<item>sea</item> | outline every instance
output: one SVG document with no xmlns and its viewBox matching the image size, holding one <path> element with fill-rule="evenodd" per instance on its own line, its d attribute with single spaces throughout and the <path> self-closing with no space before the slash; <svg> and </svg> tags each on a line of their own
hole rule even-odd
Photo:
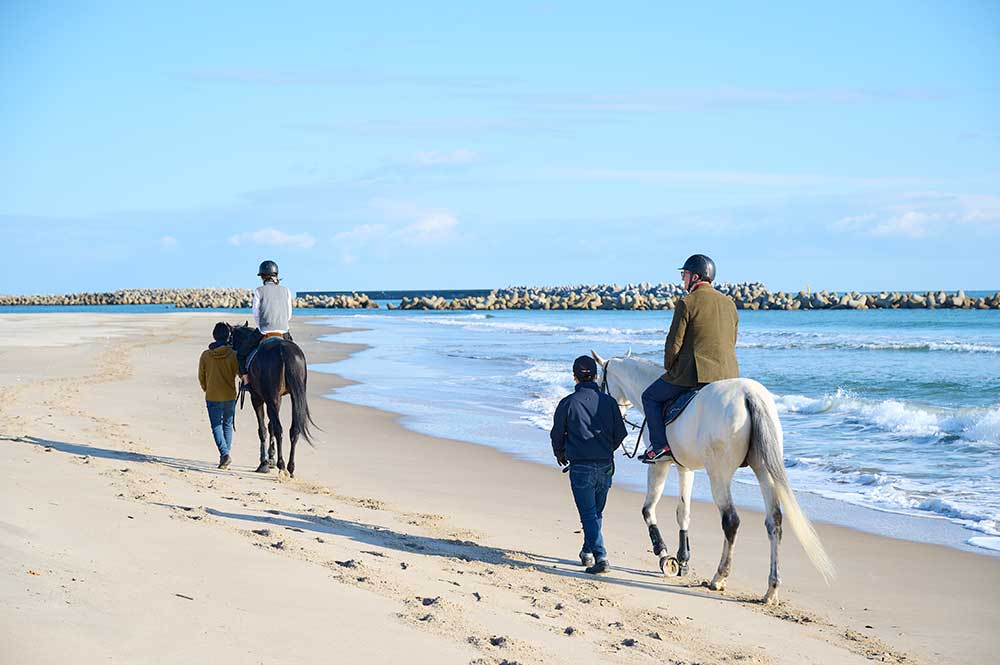
<svg viewBox="0 0 1000 665">
<path fill-rule="evenodd" d="M 791 482 L 808 514 L 814 519 L 884 535 L 1000 556 L 1000 310 L 741 311 L 737 354 L 742 375 L 759 381 L 775 395 L 785 433 L 785 463 Z M 313 371 L 333 372 L 355 381 L 327 397 L 398 413 L 405 428 L 491 447 L 538 464 L 554 465 L 548 435 L 554 407 L 573 387 L 571 368 L 574 357 L 595 351 L 606 358 L 630 353 L 660 363 L 670 311 L 391 311 L 383 310 L 300 310 L 297 314 L 327 325 L 355 330 L 323 337 L 325 341 L 361 343 L 367 347 L 338 363 L 309 365 Z M 739 506 L 758 509 L 763 506 L 753 473 L 742 468 L 735 478 L 734 497 Z M 615 483 L 644 492 L 645 466 L 618 453 Z M 0 311 L 173 311 L 164 306 L 69 308 L 0 307 Z M 660 526 L 672 525 L 676 477 L 672 471 L 660 509 Z M 707 476 L 696 472 L 694 498 L 711 501 Z M 634 431 L 622 447 L 631 452 L 637 440 Z M 639 422 L 642 415 L 631 412 L 628 419 Z"/>
<path fill-rule="evenodd" d="M 1000 310 L 844 310 L 836 311 L 741 311 L 737 354 L 742 375 L 763 383 L 775 396 L 785 433 L 785 463 L 792 484 L 812 518 L 890 536 L 943 544 L 984 553 L 1000 553 Z M 434 312 L 368 310 L 325 317 L 330 325 L 362 329 L 328 337 L 329 341 L 361 343 L 370 347 L 336 364 L 314 366 L 359 382 L 338 390 L 331 398 L 401 413 L 403 425 L 419 432 L 486 445 L 540 464 L 554 464 L 548 434 L 556 404 L 574 388 L 570 365 L 576 356 L 596 351 L 605 358 L 630 353 L 660 363 L 671 312 L 615 311 L 544 311 Z M 616 483 L 645 491 L 645 466 L 618 452 Z M 750 469 L 738 471 L 734 496 L 740 506 L 763 508 L 756 482 Z M 676 478 L 672 471 L 661 510 L 661 524 L 672 523 Z M 697 473 L 694 498 L 712 500 L 706 475 Z M 633 432 L 623 447 L 631 453 L 638 435 Z M 642 415 L 634 411 L 629 419 L 640 423 Z"/>
</svg>

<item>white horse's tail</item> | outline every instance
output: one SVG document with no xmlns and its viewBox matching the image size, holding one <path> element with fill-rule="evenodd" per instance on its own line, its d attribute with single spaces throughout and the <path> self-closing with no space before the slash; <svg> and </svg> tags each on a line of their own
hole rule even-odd
<svg viewBox="0 0 1000 665">
<path fill-rule="evenodd" d="M 781 427 L 776 408 L 772 400 L 751 390 L 747 392 L 745 400 L 750 416 L 752 427 L 750 448 L 758 452 L 768 473 L 772 478 L 779 504 L 784 510 L 787 519 L 813 565 L 829 584 L 836 576 L 835 566 L 826 553 L 813 526 L 801 509 L 791 488 L 784 467 L 782 437 Z"/>
</svg>

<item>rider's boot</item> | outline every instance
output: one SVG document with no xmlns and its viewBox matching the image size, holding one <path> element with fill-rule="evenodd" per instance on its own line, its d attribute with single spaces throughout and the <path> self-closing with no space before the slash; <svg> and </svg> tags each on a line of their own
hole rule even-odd
<svg viewBox="0 0 1000 665">
<path fill-rule="evenodd" d="M 673 460 L 673 456 L 669 446 L 668 445 L 661 449 L 650 449 L 642 456 L 641 460 L 643 463 L 650 464 L 656 463 L 664 461 Z"/>
</svg>

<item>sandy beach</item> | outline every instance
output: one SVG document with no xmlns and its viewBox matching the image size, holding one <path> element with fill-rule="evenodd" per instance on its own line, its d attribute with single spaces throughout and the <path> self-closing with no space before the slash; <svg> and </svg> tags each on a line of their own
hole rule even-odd
<svg viewBox="0 0 1000 665">
<path fill-rule="evenodd" d="M 692 512 L 692 575 L 666 579 L 658 571 L 640 515 L 641 495 L 613 488 L 603 522 L 613 571 L 597 579 L 583 573 L 576 559 L 582 537 L 566 478 L 557 468 L 524 462 L 483 446 L 420 435 L 400 427 L 394 414 L 323 398 L 345 383 L 338 375 L 310 373 L 310 409 L 321 431 L 315 446 L 300 445 L 294 480 L 255 474 L 258 446 L 252 410 L 238 413 L 232 469 L 219 471 L 195 369 L 218 313 L 122 314 L 0 314 L 6 344 L 0 349 L 0 460 L 5 470 L 0 492 L 0 663 L 443 663 L 894 663 L 994 663 L 1000 646 L 1000 559 L 873 535 L 825 524 L 815 525 L 840 574 L 833 586 L 825 585 L 790 532 L 782 545 L 782 603 L 772 608 L 755 602 L 766 586 L 768 546 L 762 516 L 743 509 L 733 572 L 726 592 L 712 592 L 703 586 L 717 566 L 723 537 L 714 505 L 696 504 Z M 311 363 L 336 362 L 359 347 L 316 340 L 336 330 L 297 319 L 294 333 Z M 676 543 L 670 483 L 658 517 L 669 546 Z"/>
</svg>

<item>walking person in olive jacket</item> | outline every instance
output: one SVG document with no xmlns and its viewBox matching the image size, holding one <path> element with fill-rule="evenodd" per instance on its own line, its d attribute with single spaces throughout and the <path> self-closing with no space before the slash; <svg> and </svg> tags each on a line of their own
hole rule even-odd
<svg viewBox="0 0 1000 665">
<path fill-rule="evenodd" d="M 227 469 L 231 462 L 230 452 L 231 448 L 237 394 L 235 386 L 239 368 L 235 350 L 227 344 L 231 329 L 225 322 L 216 323 L 213 333 L 214 340 L 201 355 L 199 365 L 199 381 L 204 392 L 211 428 L 220 456 L 218 468 Z"/>
<path fill-rule="evenodd" d="M 614 472 L 613 454 L 627 435 L 621 412 L 615 399 L 601 391 L 596 381 L 597 363 L 589 356 L 581 356 L 572 364 L 576 387 L 574 392 L 563 399 L 556 408 L 552 429 L 550 433 L 553 452 L 560 466 L 569 465 L 570 485 L 584 531 L 584 542 L 579 558 L 589 574 L 599 574 L 608 571 L 608 562 L 602 534 L 603 512 Z"/>
<path fill-rule="evenodd" d="M 667 440 L 663 415 L 664 408 L 682 393 L 694 387 L 699 387 L 711 382 L 740 377 L 735 351 L 738 327 L 738 314 L 732 299 L 714 289 L 712 285 L 716 272 L 715 263 L 708 257 L 698 253 L 688 258 L 681 270 L 682 284 L 689 294 L 677 302 L 664 349 L 664 375 L 649 386 L 642 395 L 643 408 L 648 428 L 651 447 L 642 458 L 643 462 L 651 463 L 672 456 Z"/>
</svg>

